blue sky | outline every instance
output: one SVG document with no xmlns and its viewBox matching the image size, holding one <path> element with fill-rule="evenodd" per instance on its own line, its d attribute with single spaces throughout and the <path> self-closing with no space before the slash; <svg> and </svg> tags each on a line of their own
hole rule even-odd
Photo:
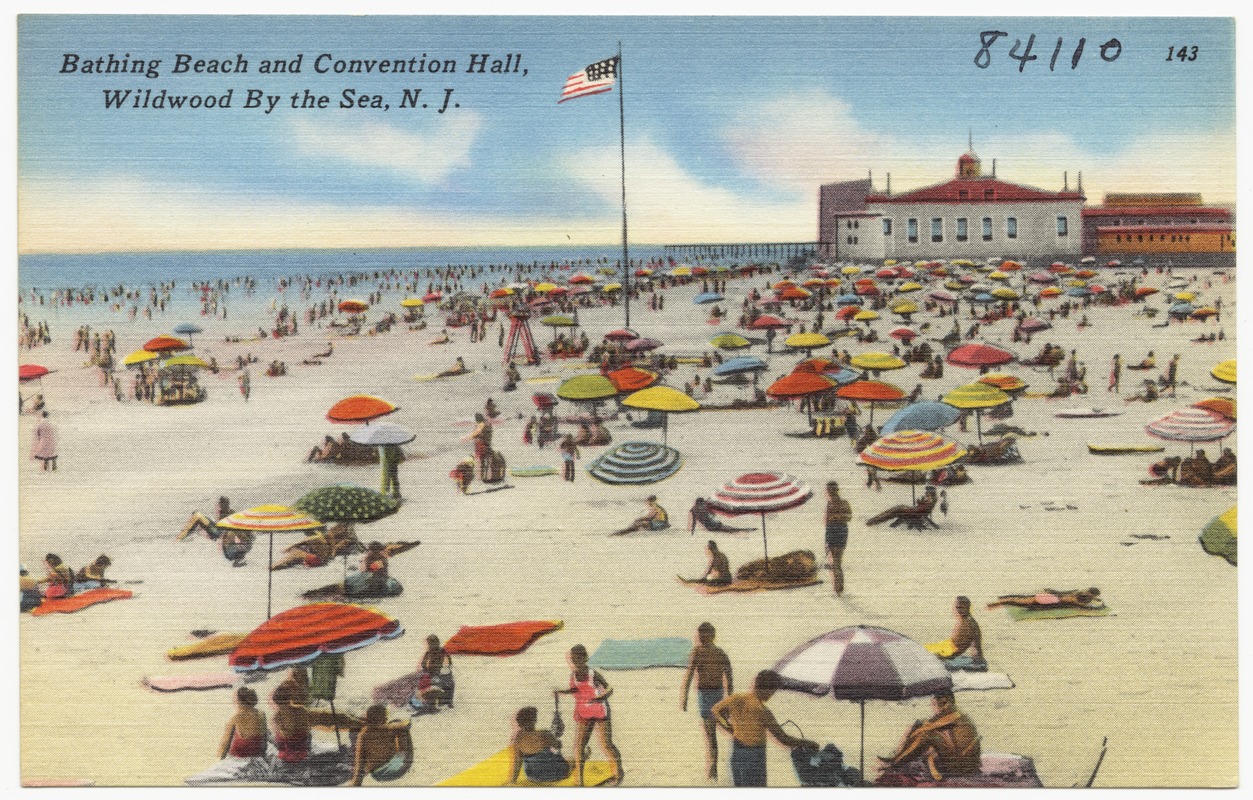
<svg viewBox="0 0 1253 800">
<path fill-rule="evenodd" d="M 1091 203 L 1107 190 L 1200 191 L 1209 202 L 1235 202 L 1234 24 L 1230 20 L 1193 18 L 441 17 L 194 17 L 26 16 L 18 24 L 19 248 L 25 252 L 190 248 L 605 243 L 619 232 L 618 97 L 613 93 L 555 104 L 565 76 L 623 47 L 628 198 L 634 242 L 811 240 L 815 236 L 818 184 L 891 171 L 895 191 L 947 179 L 972 129 L 976 152 L 1005 179 L 1056 189 L 1080 170 Z M 318 75 L 311 62 L 322 52 L 341 58 L 456 58 L 459 72 L 449 75 Z M 105 110 L 104 88 L 220 95 L 233 88 L 232 110 Z M 161 77 L 59 74 L 65 54 L 161 59 Z M 292 110 L 287 96 L 306 87 L 335 104 L 349 87 L 385 98 L 391 110 Z M 246 56 L 251 71 L 237 75 L 170 75 L 176 52 L 204 59 Z M 466 75 L 471 53 L 521 53 L 526 75 Z M 448 87 L 461 107 L 444 113 L 398 109 L 402 90 L 419 87 L 437 104 Z M 290 57 L 304 53 L 302 75 L 258 75 L 261 59 Z M 241 108 L 250 87 L 284 98 L 271 115 Z M 974 66 L 981 30 L 1008 31 L 994 46 L 987 70 Z M 1033 32 L 1037 57 L 1020 72 L 1007 51 Z M 1197 46 L 1197 61 L 1167 62 L 1168 47 Z M 1106 64 L 1098 49 L 1113 36 L 1123 43 L 1120 58 Z M 1087 41 L 1078 69 L 1070 70 L 1070 57 L 1081 36 Z M 1053 73 L 1047 66 L 1059 36 L 1064 43 Z"/>
</svg>

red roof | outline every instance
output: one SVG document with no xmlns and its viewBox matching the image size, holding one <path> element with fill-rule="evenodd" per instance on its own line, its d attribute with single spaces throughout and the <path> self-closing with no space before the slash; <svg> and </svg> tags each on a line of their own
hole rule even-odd
<svg viewBox="0 0 1253 800">
<path fill-rule="evenodd" d="M 1201 216 L 1231 218 L 1232 212 L 1227 209 L 1215 207 L 1180 206 L 1135 206 L 1127 207 L 1096 206 L 1083 209 L 1082 213 L 1083 217 L 1132 217 L 1141 216 L 1145 217 L 1166 216 L 1203 217 Z"/>
<path fill-rule="evenodd" d="M 866 203 L 913 203 L 917 202 L 954 203 L 1049 201 L 1081 201 L 1085 199 L 1083 194 L 1076 192 L 1051 192 L 1027 186 L 1010 183 L 993 178 L 956 178 L 948 181 L 901 194 L 887 195 L 867 195 Z M 990 198 L 984 195 L 990 190 L 994 193 Z"/>
</svg>

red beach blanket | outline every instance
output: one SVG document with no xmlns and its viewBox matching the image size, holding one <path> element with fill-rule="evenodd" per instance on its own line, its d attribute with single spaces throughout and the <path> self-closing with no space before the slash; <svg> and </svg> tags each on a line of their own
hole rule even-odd
<svg viewBox="0 0 1253 800">
<path fill-rule="evenodd" d="M 507 656 L 522 652 L 539 637 L 561 628 L 563 624 L 561 621 L 524 621 L 486 626 L 464 626 L 444 644 L 444 649 L 451 654 L 461 654 Z"/>
<path fill-rule="evenodd" d="M 119 599 L 128 599 L 133 597 L 133 593 L 125 590 L 102 588 L 98 588 L 79 593 L 68 597 L 51 599 L 46 598 L 40 605 L 31 611 L 32 615 L 39 616 L 54 613 L 70 613 L 78 611 L 93 605 Z"/>
</svg>

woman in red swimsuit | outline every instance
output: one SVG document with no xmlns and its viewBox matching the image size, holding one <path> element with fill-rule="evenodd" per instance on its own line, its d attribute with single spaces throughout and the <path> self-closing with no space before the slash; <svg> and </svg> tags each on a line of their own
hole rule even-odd
<svg viewBox="0 0 1253 800">
<path fill-rule="evenodd" d="M 236 712 L 228 724 L 219 749 L 219 758 L 224 758 L 228 755 L 239 758 L 247 758 L 265 756 L 267 729 L 265 715 L 256 709 L 258 698 L 255 691 L 247 687 L 240 687 L 236 694 Z"/>
<path fill-rule="evenodd" d="M 624 774 L 620 752 L 613 743 L 609 708 L 606 701 L 613 692 L 601 674 L 588 668 L 588 655 L 584 646 L 578 643 L 568 652 L 568 662 L 571 668 L 569 690 L 554 690 L 554 695 L 565 694 L 573 695 L 575 703 L 573 715 L 576 725 L 576 741 L 574 751 L 574 770 L 578 786 L 583 786 L 584 751 L 590 741 L 593 729 L 598 729 L 601 746 L 614 761 L 615 775 L 608 784 L 614 786 L 620 784 Z"/>
</svg>

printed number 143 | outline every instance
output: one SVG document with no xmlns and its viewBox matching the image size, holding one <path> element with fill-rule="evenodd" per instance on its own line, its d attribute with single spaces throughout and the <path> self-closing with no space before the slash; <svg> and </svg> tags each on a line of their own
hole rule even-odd
<svg viewBox="0 0 1253 800">
<path fill-rule="evenodd" d="M 1190 46 L 1170 47 L 1166 61 L 1176 61 L 1180 62 L 1191 61 L 1197 61 L 1199 53 L 1199 46 Z"/>
</svg>

